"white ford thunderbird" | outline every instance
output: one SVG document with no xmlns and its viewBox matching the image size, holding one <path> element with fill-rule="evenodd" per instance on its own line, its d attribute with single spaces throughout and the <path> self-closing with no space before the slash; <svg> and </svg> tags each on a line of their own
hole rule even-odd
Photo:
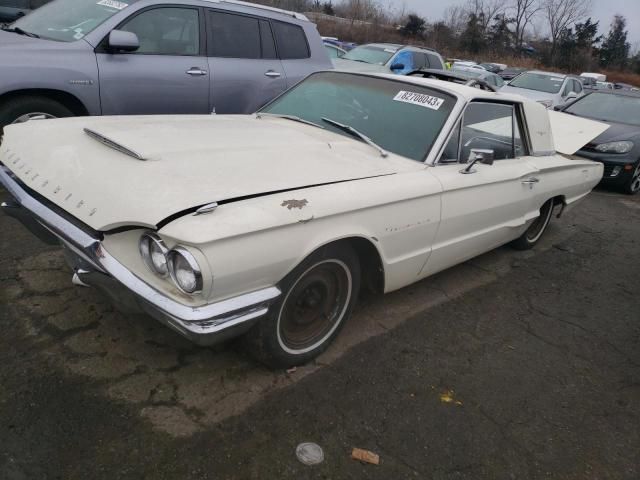
<svg viewBox="0 0 640 480">
<path fill-rule="evenodd" d="M 563 137 L 553 142 L 554 120 L 542 106 L 523 98 L 433 79 L 339 72 L 315 73 L 253 115 L 78 118 L 38 121 L 7 127 L 0 151 L 0 180 L 10 195 L 2 208 L 47 242 L 60 244 L 73 270 L 73 283 L 103 288 L 122 307 L 144 311 L 198 344 L 207 345 L 243 333 L 255 356 L 273 366 L 300 364 L 316 356 L 331 342 L 350 315 L 362 287 L 391 292 L 510 241 L 518 248 L 531 248 L 540 238 L 554 213 L 584 197 L 601 180 L 602 164 L 568 156 L 605 130 L 597 124 L 588 128 L 559 125 Z"/>
</svg>

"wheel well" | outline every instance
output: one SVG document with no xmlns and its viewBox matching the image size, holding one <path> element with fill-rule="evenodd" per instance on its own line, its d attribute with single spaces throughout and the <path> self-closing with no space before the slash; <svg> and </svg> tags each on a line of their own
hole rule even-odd
<svg viewBox="0 0 640 480">
<path fill-rule="evenodd" d="M 383 293 L 385 285 L 384 269 L 381 257 L 377 248 L 370 240 L 362 237 L 349 237 L 333 242 L 334 244 L 347 243 L 351 246 L 358 256 L 361 268 L 362 284 L 370 291 L 376 293 Z"/>
<path fill-rule="evenodd" d="M 71 110 L 74 114 L 79 116 L 88 115 L 88 112 L 83 103 L 78 98 L 71 94 L 63 91 L 50 89 L 27 89 L 23 90 L 8 92 L 0 96 L 0 102 L 22 97 L 31 97 L 36 96 L 48 98 L 56 101 L 60 103 Z"/>
</svg>

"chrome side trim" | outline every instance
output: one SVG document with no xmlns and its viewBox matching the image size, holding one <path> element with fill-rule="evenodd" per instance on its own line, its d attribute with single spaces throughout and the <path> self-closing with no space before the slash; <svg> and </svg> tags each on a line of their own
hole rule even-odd
<svg viewBox="0 0 640 480">
<path fill-rule="evenodd" d="M 143 156 L 133 150 L 126 147 L 119 143 L 118 143 L 99 133 L 87 128 L 83 128 L 84 132 L 92 138 L 107 146 L 120 152 L 142 161 L 147 160 Z"/>
<path fill-rule="evenodd" d="M 0 181 L 14 198 L 17 203 L 6 204 L 5 208 L 23 208 L 45 229 L 57 237 L 63 245 L 69 247 L 74 253 L 90 263 L 91 267 L 121 284 L 151 307 L 183 324 L 183 329 L 190 329 L 184 325 L 193 322 L 204 322 L 217 331 L 228 325 L 232 326 L 246 320 L 250 320 L 266 313 L 268 304 L 282 294 L 280 289 L 273 286 L 202 306 L 192 306 L 179 303 L 153 288 L 135 275 L 102 247 L 100 240 L 91 236 L 32 197 L 11 177 L 7 168 L 0 164 Z M 84 272 L 76 271 L 81 281 L 85 276 Z M 204 333 L 205 326 L 193 327 Z"/>
</svg>

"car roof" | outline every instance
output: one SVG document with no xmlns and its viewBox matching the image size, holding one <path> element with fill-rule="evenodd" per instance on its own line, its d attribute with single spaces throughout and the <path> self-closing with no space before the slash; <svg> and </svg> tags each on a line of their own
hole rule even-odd
<svg viewBox="0 0 640 480">
<path fill-rule="evenodd" d="M 588 95 L 597 94 L 615 95 L 622 96 L 634 97 L 636 98 L 640 97 L 640 91 L 636 90 L 630 90 L 618 89 L 614 90 L 610 89 L 604 90 L 595 90 L 588 93 Z"/>
<path fill-rule="evenodd" d="M 403 50 L 414 50 L 427 51 L 433 53 L 438 53 L 434 49 L 425 46 L 415 45 L 406 44 L 406 45 L 401 44 L 387 43 L 369 43 L 363 44 L 358 46 L 371 46 L 379 48 L 392 48 L 398 50 L 396 51 Z"/>
<path fill-rule="evenodd" d="M 224 4 L 237 5 L 250 8 L 282 14 L 296 19 L 309 22 L 309 19 L 304 15 L 300 13 L 283 9 L 268 6 L 244 1 L 240 0 L 199 0 L 206 3 L 215 3 Z"/>
<path fill-rule="evenodd" d="M 530 70 L 526 73 L 544 74 L 545 75 L 551 76 L 560 77 L 564 79 L 567 78 L 571 78 L 579 80 L 580 78 L 579 76 L 571 74 L 568 74 L 553 72 L 538 70 Z"/>
<path fill-rule="evenodd" d="M 353 72 L 348 71 L 332 70 L 335 72 L 374 77 L 399 81 L 404 83 L 436 88 L 463 98 L 467 101 L 475 99 L 503 100 L 521 103 L 526 102 L 533 102 L 520 95 L 498 92 L 493 92 L 481 90 L 477 88 L 456 83 L 441 80 L 431 79 L 414 76 L 401 76 L 397 74 Z"/>
</svg>

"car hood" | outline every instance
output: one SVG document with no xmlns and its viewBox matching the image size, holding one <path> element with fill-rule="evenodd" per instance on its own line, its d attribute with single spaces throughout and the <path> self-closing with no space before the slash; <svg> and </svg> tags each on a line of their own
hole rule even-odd
<svg viewBox="0 0 640 480">
<path fill-rule="evenodd" d="M 386 66 L 377 64 L 373 64 L 362 62 L 350 60 L 342 58 L 334 59 L 333 58 L 333 62 L 335 69 L 344 71 L 357 72 L 365 72 L 386 73 L 390 73 L 390 70 Z"/>
<path fill-rule="evenodd" d="M 615 123 L 607 122 L 611 127 L 590 143 L 598 145 L 599 144 L 617 141 L 625 141 L 627 140 L 634 141 L 637 145 L 640 140 L 640 127 L 626 124 Z"/>
<path fill-rule="evenodd" d="M 24 48 L 40 47 L 43 43 L 50 43 L 53 41 L 29 37 L 27 36 L 0 30 L 0 52 L 7 50 L 14 50 Z"/>
<path fill-rule="evenodd" d="M 425 168 L 421 164 L 393 155 L 384 158 L 373 148 L 357 140 L 326 130 L 285 119 L 234 115 L 202 116 L 92 117 L 34 121 L 6 127 L 0 159 L 23 183 L 94 229 L 103 231 L 123 226 L 138 225 L 154 228 L 166 218 L 208 203 L 235 200 L 247 197 L 390 174 L 406 169 Z M 103 142 L 86 133 L 85 128 L 102 138 Z M 129 149 L 129 155 L 118 149 Z"/>
</svg>

